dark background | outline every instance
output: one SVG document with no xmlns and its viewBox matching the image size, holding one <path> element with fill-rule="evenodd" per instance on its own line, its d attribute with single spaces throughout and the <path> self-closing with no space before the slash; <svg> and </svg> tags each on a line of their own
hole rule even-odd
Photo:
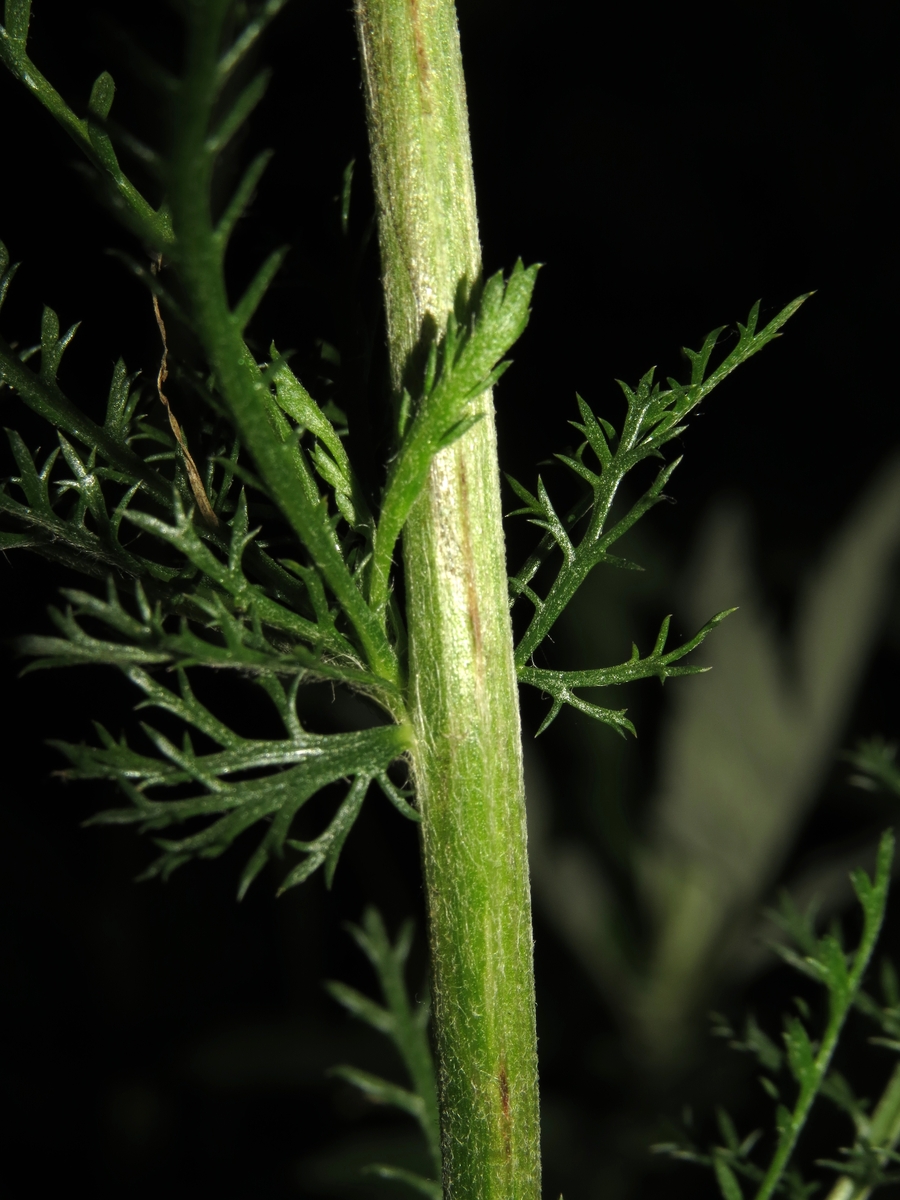
<svg viewBox="0 0 900 1200">
<path fill-rule="evenodd" d="M 708 329 L 744 316 L 758 296 L 769 316 L 800 292 L 817 290 L 781 340 L 739 373 L 692 424 L 670 506 L 648 518 L 673 583 L 709 499 L 728 492 L 749 498 L 756 521 L 756 564 L 768 600 L 788 627 L 799 581 L 867 479 L 900 440 L 894 361 L 898 256 L 893 234 L 898 113 L 887 6 L 835 4 L 814 14 L 801 5 L 719 6 L 629 6 L 465 0 L 460 15 L 486 270 L 510 267 L 516 257 L 543 263 L 531 324 L 497 397 L 503 469 L 533 480 L 535 463 L 570 443 L 575 389 L 612 418 L 619 412 L 614 375 L 633 382 L 655 361 L 665 374 L 681 369 L 677 347 L 699 345 Z M 369 801 L 330 895 L 319 878 L 276 902 L 269 876 L 235 904 L 236 855 L 182 870 L 167 885 L 131 883 L 152 851 L 131 833 L 78 827 L 107 798 L 49 778 L 58 761 L 44 738 L 87 739 L 95 715 L 118 731 L 134 698 L 115 676 L 26 675 L 8 652 L 2 658 L 4 706 L 3 860 L 4 1072 L 9 1141 L 0 1171 L 3 1194 L 22 1197 L 75 1185 L 97 1196 L 216 1195 L 224 1200 L 354 1193 L 324 1152 L 346 1140 L 352 1156 L 367 1133 L 402 1138 L 404 1126 L 372 1110 L 323 1071 L 340 1060 L 391 1071 L 386 1051 L 338 1012 L 319 984 L 330 976 L 372 986 L 341 924 L 377 901 L 392 926 L 411 913 L 420 926 L 416 979 L 425 971 L 415 836 L 383 803 Z M 260 341 L 294 346 L 315 375 L 318 338 L 335 338 L 336 196 L 347 160 L 359 161 L 354 213 L 367 216 L 366 141 L 351 12 L 342 3 L 295 1 L 278 21 L 262 55 L 276 70 L 243 151 L 272 144 L 278 151 L 235 252 L 236 279 L 273 246 L 288 241 L 293 252 L 256 326 Z M 83 324 L 60 379 L 87 408 L 102 404 L 117 355 L 152 378 L 159 348 L 147 296 L 105 249 L 137 249 L 92 199 L 66 137 L 5 74 L 0 80 L 0 234 L 23 265 L 4 316 L 4 335 L 34 342 L 42 303 Z M 577 1129 L 547 1131 L 547 1196 L 714 1195 L 693 1167 L 660 1172 L 643 1153 L 655 1120 L 692 1103 L 707 1113 L 719 1099 L 754 1114 L 742 1076 L 717 1046 L 670 1090 L 634 1096 L 626 1068 L 596 1065 L 611 1026 L 601 1003 L 537 914 L 537 972 L 545 1102 L 566 1096 Z M 125 20 L 160 57 L 178 62 L 177 23 L 156 5 L 36 3 L 32 58 L 80 113 L 97 73 L 108 66 L 121 84 L 115 112 L 142 131 L 153 130 L 153 106 L 121 65 L 123 51 L 104 21 Z M 43 612 L 63 578 L 45 563 L 13 555 L 0 559 L 3 636 L 49 628 Z M 897 620 L 886 633 L 847 735 L 896 732 Z M 633 744 L 629 779 L 637 812 L 652 780 L 656 701 L 643 701 L 642 756 Z M 847 801 L 840 817 L 826 804 L 804 833 L 794 861 L 852 821 L 853 800 L 837 767 L 831 789 Z M 775 1022 L 798 984 L 775 973 L 750 999 Z M 2 418 L 38 443 L 48 435 L 3 391 Z M 603 1140 L 607 1118 L 633 1109 L 633 1143 Z M 510 535 L 513 563 L 531 544 L 524 529 Z M 553 766 L 560 805 L 568 793 L 565 762 Z M 748 998 L 722 997 L 738 1015 Z M 825 1121 L 824 1149 L 838 1136 Z"/>
</svg>

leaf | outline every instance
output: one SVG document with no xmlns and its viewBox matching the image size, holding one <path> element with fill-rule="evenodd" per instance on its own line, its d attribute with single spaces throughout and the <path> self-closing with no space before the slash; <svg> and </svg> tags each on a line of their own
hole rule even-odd
<svg viewBox="0 0 900 1200">
<path fill-rule="evenodd" d="M 721 1035 L 731 1038 L 729 1045 L 732 1049 L 753 1054 L 765 1070 L 776 1072 L 780 1069 L 783 1057 L 782 1053 L 778 1047 L 766 1033 L 761 1029 L 752 1013 L 746 1019 L 744 1039 L 741 1041 L 734 1038 L 730 1031 Z"/>
<path fill-rule="evenodd" d="M 803 1089 L 814 1077 L 815 1073 L 814 1051 L 805 1028 L 797 1018 L 792 1017 L 787 1020 L 784 1038 L 788 1062 L 792 1074 Z"/>
<path fill-rule="evenodd" d="M 709 360 L 721 330 L 710 333 L 699 352 L 685 351 L 692 368 L 690 383 L 683 385 L 671 380 L 667 391 L 654 382 L 654 370 L 648 371 L 634 390 L 619 381 L 627 403 L 627 415 L 618 437 L 609 422 L 597 419 L 580 395 L 577 399 L 582 422 L 572 424 L 588 439 L 574 458 L 568 455 L 556 456 L 590 488 L 590 498 L 582 502 L 563 520 L 557 517 L 539 480 L 538 500 L 544 516 L 535 522 L 548 530 L 546 538 L 510 583 L 513 600 L 527 593 L 536 609 L 515 653 L 519 669 L 529 662 L 585 578 L 596 564 L 612 561 L 608 549 L 663 497 L 663 491 L 679 459 L 663 467 L 649 489 L 612 528 L 607 528 L 615 496 L 625 476 L 646 459 L 661 457 L 661 449 L 684 431 L 684 419 L 733 370 L 768 344 L 807 297 L 802 296 L 782 310 L 761 332 L 757 333 L 758 304 L 752 311 L 746 326 L 739 325 L 739 343 L 713 372 L 707 376 Z M 563 550 L 563 560 L 556 577 L 543 598 L 525 590 L 554 544 Z M 591 517 L 577 545 L 571 543 L 567 530 L 588 511 Z M 587 467 L 581 455 L 587 446 L 593 451 L 600 468 L 599 474 Z M 519 512 L 532 514 L 534 501 L 524 487 L 520 493 L 530 507 Z"/>
<path fill-rule="evenodd" d="M 271 252 L 260 266 L 253 279 L 232 311 L 232 319 L 242 334 L 253 317 L 288 253 L 290 247 L 284 246 Z"/>
<path fill-rule="evenodd" d="M 252 200 L 258 185 L 274 153 L 270 150 L 265 150 L 255 157 L 245 171 L 216 225 L 214 237 L 219 254 L 223 256 L 230 237 L 240 219 L 244 215 Z"/>
<path fill-rule="evenodd" d="M 446 449 L 458 440 L 475 425 L 484 418 L 485 413 L 476 413 L 465 416 L 453 424 L 438 440 L 436 446 L 436 452 Z"/>
<path fill-rule="evenodd" d="M 217 65 L 217 83 L 220 88 L 258 42 L 262 34 L 277 15 L 286 6 L 287 0 L 265 0 L 259 6 L 253 16 L 245 25 L 230 47 L 220 58 Z"/>
<path fill-rule="evenodd" d="M 323 624 L 310 621 L 267 594 L 267 590 L 251 582 L 243 572 L 241 559 L 253 536 L 245 533 L 232 521 L 231 543 L 228 563 L 223 562 L 210 547 L 210 538 L 202 538 L 184 509 L 176 511 L 176 522 L 174 526 L 146 514 L 130 511 L 125 515 L 128 521 L 148 533 L 172 545 L 235 602 L 238 613 L 253 612 L 262 623 L 291 635 L 316 647 L 322 646 L 357 663 L 358 658 L 351 643 L 336 630 L 331 617 Z M 228 611 L 222 605 L 208 614 L 221 624 L 227 621 Z M 234 630 L 246 628 L 246 621 L 240 620 Z M 235 650 L 245 639 L 240 634 L 235 645 Z M 308 660 L 306 664 L 310 666 L 314 660 Z"/>
<path fill-rule="evenodd" d="M 716 1113 L 716 1118 L 720 1133 L 724 1140 L 726 1148 L 731 1151 L 736 1153 L 740 1145 L 740 1141 L 733 1122 L 730 1116 L 724 1108 L 718 1107 Z"/>
<path fill-rule="evenodd" d="M 88 103 L 88 114 L 87 125 L 90 142 L 99 162 L 112 177 L 121 177 L 121 172 L 114 147 L 107 131 L 107 122 L 115 94 L 115 84 L 110 74 L 105 71 L 94 81 Z"/>
<path fill-rule="evenodd" d="M 412 926 L 409 921 L 402 927 L 395 942 L 391 942 L 379 912 L 370 906 L 365 912 L 362 926 L 348 926 L 349 931 L 374 967 L 385 1003 L 381 1006 L 345 984 L 333 981 L 326 984 L 328 992 L 352 1014 L 391 1038 L 398 1050 L 413 1087 L 412 1091 L 351 1067 L 336 1067 L 335 1072 L 374 1099 L 400 1108 L 416 1117 L 426 1138 L 436 1174 L 441 1170 L 440 1139 L 435 1072 L 426 1028 L 429 1012 L 428 1004 L 415 1006 L 411 1003 L 404 979 L 404 972 L 412 941 Z"/>
<path fill-rule="evenodd" d="M 29 636 L 17 640 L 18 652 L 36 658 L 25 669 L 30 671 L 52 667 L 97 664 L 127 665 L 131 663 L 215 666 L 232 670 L 249 671 L 258 676 L 275 675 L 341 681 L 358 690 L 383 697 L 383 683 L 376 677 L 345 661 L 330 659 L 299 644 L 278 645 L 266 636 L 259 615 L 274 629 L 279 626 L 314 643 L 334 644 L 312 624 L 262 596 L 250 599 L 249 612 L 230 611 L 220 596 L 205 594 L 199 589 L 182 595 L 183 612 L 202 619 L 205 628 L 191 627 L 183 617 L 170 632 L 161 606 L 136 620 L 122 605 L 112 584 L 107 602 L 86 593 L 74 590 L 63 591 L 71 606 L 64 612 L 51 608 L 50 615 L 63 637 Z M 101 639 L 87 632 L 81 620 L 85 617 L 101 620 L 126 640 Z"/>
<path fill-rule="evenodd" d="M 341 849 L 360 808 L 370 781 L 403 751 L 408 736 L 393 724 L 348 734 L 314 735 L 301 730 L 290 701 L 290 714 L 278 703 L 289 736 L 283 740 L 265 741 L 239 738 L 195 698 L 184 673 L 180 673 L 180 695 L 160 685 L 139 667 L 131 666 L 127 672 L 146 697 L 144 704 L 160 708 L 191 724 L 224 748 L 198 755 L 187 741 L 181 750 L 149 725 L 143 728 L 159 757 L 136 753 L 125 742 L 115 743 L 101 730 L 102 747 L 53 743 L 72 764 L 66 774 L 69 778 L 115 780 L 132 806 L 97 813 L 91 824 L 137 823 L 142 830 L 156 832 L 198 817 L 211 819 L 201 830 L 178 839 L 155 839 L 163 853 L 142 876 L 167 878 L 176 868 L 195 857 L 214 857 L 224 852 L 243 831 L 263 820 L 271 822 L 240 878 L 239 896 L 243 896 L 257 874 L 271 858 L 281 857 L 286 846 L 296 845 L 288 836 L 294 817 L 310 798 L 327 785 L 349 777 L 353 780 L 346 797 L 323 834 L 312 843 L 298 843 L 308 857 L 285 877 L 281 890 L 297 885 L 324 864 L 330 881 Z M 202 791 L 174 800 L 155 797 L 156 790 L 177 787 L 187 783 L 200 784 Z"/>
<path fill-rule="evenodd" d="M 63 353 L 70 343 L 78 328 L 78 324 L 71 326 L 64 334 L 60 335 L 59 319 L 52 309 L 44 307 L 41 325 L 41 355 L 40 378 L 45 385 L 55 383 L 56 377 Z"/>
<path fill-rule="evenodd" d="M 290 839 L 287 844 L 306 853 L 307 857 L 286 877 L 279 890 L 279 894 L 304 881 L 324 863 L 326 887 L 330 890 L 342 848 L 360 810 L 372 777 L 358 774 L 333 820 L 322 834 L 310 843 Z"/>
<path fill-rule="evenodd" d="M 518 497 L 525 502 L 526 507 L 508 515 L 520 515 L 524 514 L 533 515 L 540 515 L 542 510 L 537 498 L 530 493 L 523 485 L 510 475 L 506 473 L 505 478 Z"/>
<path fill-rule="evenodd" d="M 635 733 L 633 727 L 624 717 L 624 710 L 611 710 L 592 705 L 576 697 L 572 689 L 587 687 L 608 687 L 655 675 L 661 682 L 670 677 L 701 673 L 709 668 L 673 665 L 702 643 L 709 632 L 735 610 L 717 613 L 692 639 L 666 654 L 665 649 L 669 625 L 668 616 L 663 622 L 653 652 L 642 659 L 635 647 L 632 657 L 627 662 L 614 667 L 582 671 L 556 671 L 519 665 L 517 672 L 519 680 L 537 688 L 553 697 L 554 704 L 550 714 L 538 730 L 538 734 L 544 731 L 565 703 L 621 731 L 626 730 Z"/>
<path fill-rule="evenodd" d="M 743 1194 L 736 1177 L 731 1169 L 723 1159 L 717 1156 L 713 1162 L 714 1170 L 723 1200 L 743 1200 Z"/>
<path fill-rule="evenodd" d="M 10 285 L 17 271 L 18 264 L 11 264 L 8 250 L 4 243 L 0 240 L 0 309 L 4 302 Z"/>
<path fill-rule="evenodd" d="M 116 441 L 123 445 L 127 444 L 140 395 L 138 390 L 132 389 L 141 372 L 128 373 L 124 361 L 120 358 L 115 365 L 108 395 L 104 429 Z"/>
<path fill-rule="evenodd" d="M 365 1173 L 374 1175 L 384 1179 L 402 1183 L 433 1200 L 442 1200 L 443 1190 L 441 1184 L 433 1180 L 427 1179 L 406 1169 L 378 1163 L 370 1165 L 363 1169 Z"/>
<path fill-rule="evenodd" d="M 412 507 L 423 488 L 433 456 L 470 428 L 479 415 L 467 407 L 496 381 L 502 366 L 499 361 L 522 333 L 528 321 L 529 307 L 538 267 L 525 268 L 519 260 L 505 284 L 500 272 L 490 278 L 472 301 L 472 315 L 463 327 L 451 313 L 440 345 L 430 345 L 425 381 L 426 387 L 413 406 L 413 414 L 403 434 L 401 445 L 390 469 L 373 542 L 368 599 L 376 611 L 383 612 L 388 602 L 390 570 L 395 546 Z"/>
<path fill-rule="evenodd" d="M 343 1065 L 332 1068 L 329 1073 L 350 1083 L 375 1103 L 389 1105 L 406 1112 L 420 1122 L 423 1114 L 423 1101 L 419 1096 L 397 1085 L 354 1067 Z"/>
<path fill-rule="evenodd" d="M 239 130 L 262 99 L 267 88 L 271 72 L 263 71 L 257 73 L 241 91 L 228 109 L 218 122 L 214 132 L 210 133 L 205 140 L 204 149 L 211 160 L 216 158 Z"/>
<path fill-rule="evenodd" d="M 331 996 L 354 1016 L 366 1022 L 381 1033 L 393 1035 L 396 1027 L 396 1019 L 395 1015 L 349 986 L 338 981 L 329 981 L 324 985 Z"/>
</svg>

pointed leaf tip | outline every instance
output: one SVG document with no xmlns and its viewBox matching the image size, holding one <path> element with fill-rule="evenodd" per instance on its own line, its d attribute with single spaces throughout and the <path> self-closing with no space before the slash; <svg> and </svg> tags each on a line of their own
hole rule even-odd
<svg viewBox="0 0 900 1200">
<path fill-rule="evenodd" d="M 743 1200 L 743 1194 L 735 1174 L 724 1160 L 720 1157 L 716 1156 L 713 1164 L 716 1177 L 723 1200 Z"/>
</svg>

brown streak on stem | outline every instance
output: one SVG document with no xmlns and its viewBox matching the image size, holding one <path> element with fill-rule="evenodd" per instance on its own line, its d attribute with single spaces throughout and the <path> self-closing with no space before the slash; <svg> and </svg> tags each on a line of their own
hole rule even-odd
<svg viewBox="0 0 900 1200">
<path fill-rule="evenodd" d="M 421 27 L 421 20 L 419 8 L 419 0 L 409 0 L 410 16 L 413 32 L 420 88 L 423 94 L 427 97 L 429 80 L 429 67 L 426 48 Z"/>
<path fill-rule="evenodd" d="M 505 1155 L 508 1160 L 511 1156 L 511 1115 L 509 1091 L 509 1084 L 506 1066 L 501 1063 L 499 1074 L 499 1085 L 501 1105 L 504 1146 Z"/>
</svg>

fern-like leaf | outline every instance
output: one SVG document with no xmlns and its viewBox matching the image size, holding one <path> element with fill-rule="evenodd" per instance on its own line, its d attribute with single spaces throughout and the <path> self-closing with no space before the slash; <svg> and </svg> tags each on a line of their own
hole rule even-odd
<svg viewBox="0 0 900 1200">
<path fill-rule="evenodd" d="M 161 249 L 173 242 L 171 223 L 164 208 L 154 209 L 122 172 L 105 128 L 112 102 L 114 87 L 111 77 L 104 73 L 95 83 L 92 90 L 86 118 L 79 118 L 28 56 L 27 45 L 31 8 L 31 0 L 5 0 L 5 25 L 0 26 L 0 60 L 15 77 L 20 80 L 74 141 L 99 173 L 120 219 L 149 245 Z"/>
<path fill-rule="evenodd" d="M 511 603 L 525 595 L 535 610 L 514 654 L 520 679 L 549 692 L 555 702 L 543 730 L 566 703 L 574 706 L 622 731 L 631 727 L 622 714 L 574 699 L 572 686 L 603 686 L 629 678 L 625 667 L 583 674 L 577 684 L 574 678 L 581 673 L 538 671 L 528 663 L 591 570 L 600 563 L 634 568 L 634 564 L 610 554 L 610 548 L 651 508 L 664 499 L 664 489 L 681 459 L 662 466 L 649 488 L 612 527 L 607 526 L 615 497 L 625 476 L 646 459 L 661 457 L 661 449 L 684 431 L 684 418 L 737 367 L 771 342 L 807 297 L 801 295 L 757 333 L 759 304 L 754 305 L 746 325 L 738 324 L 739 342 L 714 371 L 709 371 L 710 359 L 722 329 L 711 332 L 699 351 L 684 351 L 691 364 L 691 380 L 686 385 L 669 378 L 667 390 L 654 381 L 654 370 L 647 372 L 634 390 L 619 380 L 628 407 L 620 433 L 607 420 L 597 417 L 581 397 L 577 397 L 581 421 L 572 423 L 585 439 L 574 456 L 556 455 L 590 492 L 565 516 L 558 515 L 540 478 L 535 496 L 519 482 L 509 479 L 513 489 L 526 506 L 515 511 L 546 531 L 541 544 L 510 582 Z M 542 598 L 531 585 L 539 569 L 554 548 L 561 552 L 562 562 L 555 579 Z M 680 657 L 696 646 L 723 614 L 718 615 L 693 641 L 674 654 Z M 577 544 L 572 539 L 572 530 L 589 513 L 587 524 Z M 598 468 L 588 467 L 583 455 L 590 449 Z M 692 668 L 679 668 L 666 674 L 691 673 Z"/>
<path fill-rule="evenodd" d="M 435 1072 L 427 1035 L 428 1004 L 413 1005 L 407 991 L 404 975 L 412 939 L 412 925 L 408 922 L 402 927 L 396 941 L 392 943 L 379 913 L 371 907 L 365 911 L 362 927 L 348 926 L 349 931 L 368 958 L 377 974 L 384 1002 L 380 1004 L 343 983 L 332 981 L 325 985 L 333 998 L 355 1017 L 364 1021 L 393 1041 L 400 1055 L 412 1086 L 411 1090 L 347 1065 L 334 1068 L 332 1073 L 346 1080 L 375 1102 L 391 1105 L 413 1116 L 419 1124 L 426 1140 L 436 1176 L 440 1176 L 441 1160 Z M 431 1196 L 441 1194 L 437 1182 L 385 1164 L 373 1164 L 368 1170 L 385 1178 L 395 1179 Z"/>
<path fill-rule="evenodd" d="M 777 1071 L 784 1061 L 790 1077 L 786 1086 L 795 1088 L 796 1098 L 792 1108 L 778 1101 L 779 1090 L 768 1076 L 763 1077 L 764 1088 L 776 1101 L 775 1120 L 777 1143 L 766 1168 L 754 1163 L 749 1156 L 759 1132 L 741 1140 L 730 1118 L 724 1111 L 719 1113 L 719 1127 L 724 1143 L 703 1156 L 689 1142 L 663 1144 L 655 1150 L 712 1167 L 724 1200 L 744 1195 L 739 1183 L 739 1176 L 754 1182 L 753 1200 L 770 1200 L 776 1193 L 800 1200 L 811 1195 L 817 1185 L 805 1182 L 790 1160 L 817 1095 L 824 1094 L 851 1115 L 858 1132 L 857 1144 L 844 1163 L 825 1163 L 846 1174 L 849 1185 L 832 1193 L 832 1200 L 865 1195 L 852 1190 L 851 1172 L 872 1169 L 874 1178 L 894 1156 L 893 1148 L 900 1136 L 900 1071 L 895 1072 L 877 1111 L 882 1115 L 873 1141 L 864 1108 L 841 1077 L 828 1071 L 846 1019 L 855 1004 L 880 1017 L 880 1009 L 860 988 L 884 919 L 894 851 L 893 831 L 885 832 L 879 846 L 874 881 L 862 870 L 852 872 L 851 879 L 862 910 L 863 930 L 856 950 L 847 954 L 834 934 L 816 937 L 811 913 L 802 914 L 789 902 L 783 903 L 778 923 L 796 939 L 798 952 L 787 946 L 779 948 L 785 960 L 826 988 L 828 1003 L 825 1027 L 818 1037 L 812 1038 L 807 1027 L 809 1008 L 798 999 L 799 1014 L 786 1017 L 783 1034 L 784 1057 L 754 1023 L 746 1043 L 732 1042 L 735 1048 L 755 1052 L 766 1071 Z M 887 989 L 890 1000 L 897 1001 L 896 980 Z M 721 1023 L 720 1033 L 731 1038 L 732 1031 Z"/>
<path fill-rule="evenodd" d="M 303 850 L 309 857 L 286 875 L 280 890 L 295 886 L 324 864 L 330 885 L 340 852 L 371 782 L 382 778 L 388 766 L 405 751 L 408 736 L 402 727 L 389 725 L 349 734 L 316 735 L 301 729 L 294 708 L 297 682 L 287 694 L 278 680 L 267 680 L 263 688 L 276 703 L 287 737 L 266 741 L 242 738 L 222 724 L 193 694 L 184 672 L 179 672 L 180 690 L 176 693 L 156 682 L 141 665 L 123 665 L 126 674 L 145 696 L 142 707 L 155 707 L 175 715 L 222 747 L 210 753 L 197 753 L 187 735 L 181 748 L 149 724 L 141 727 L 156 754 L 141 753 L 99 728 L 100 747 L 53 742 L 71 763 L 64 774 L 72 779 L 116 781 L 130 806 L 103 811 L 90 820 L 94 824 L 135 824 L 154 833 L 200 817 L 209 821 L 200 831 L 175 839 L 154 839 L 163 853 L 142 876 L 167 878 L 177 867 L 194 858 L 216 857 L 228 849 L 238 836 L 255 824 L 268 823 L 268 828 L 241 875 L 238 893 L 241 898 L 267 861 L 282 857 L 286 847 Z M 348 795 L 325 833 L 312 844 L 289 838 L 292 821 L 306 802 L 324 787 L 348 777 L 352 780 Z M 159 798 L 157 792 L 192 784 L 201 786 L 197 794 L 176 799 Z"/>
<path fill-rule="evenodd" d="M 670 651 L 665 651 L 671 617 L 664 618 L 653 652 L 642 658 L 636 645 L 629 660 L 616 666 L 594 670 L 566 671 L 521 667 L 518 673 L 520 681 L 536 687 L 553 698 L 553 706 L 538 731 L 538 735 L 547 729 L 565 703 L 611 726 L 624 736 L 625 731 L 635 733 L 633 725 L 625 718 L 624 710 L 605 709 L 579 699 L 572 689 L 614 686 L 654 676 L 662 682 L 671 677 L 702 673 L 709 668 L 692 665 L 674 665 L 698 646 L 711 630 L 735 610 L 731 609 L 717 614 L 689 641 Z"/>
</svg>

